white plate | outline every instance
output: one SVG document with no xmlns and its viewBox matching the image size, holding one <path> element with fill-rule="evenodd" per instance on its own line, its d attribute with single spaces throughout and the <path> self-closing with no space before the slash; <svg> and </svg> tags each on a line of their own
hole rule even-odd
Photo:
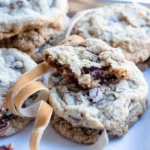
<svg viewBox="0 0 150 150">
<path fill-rule="evenodd" d="M 111 141 L 110 142 L 104 149 L 105 150 L 150 150 L 150 107 L 149 104 L 147 110 L 140 120 L 135 123 L 129 130 L 127 134 L 123 137 L 122 138 Z M 57 133 L 49 126 L 48 126 L 41 141 L 40 150 L 82 150 L 92 150 L 90 146 L 78 144 L 71 141 L 61 136 Z M 34 122 L 30 123 L 25 129 L 18 133 L 12 136 L 4 138 L 0 138 L 0 145 L 14 143 L 15 147 L 15 150 L 29 150 L 29 141 L 31 132 L 33 128 Z M 150 69 L 149 69 L 144 72 L 144 74 L 145 78 L 149 85 L 150 85 Z M 149 99 L 150 97 L 150 92 L 149 94 Z"/>
<path fill-rule="evenodd" d="M 150 4 L 150 1 L 148 0 L 96 0 L 98 1 L 102 2 L 100 1 L 107 2 L 120 2 L 124 3 L 131 2 L 135 2 L 145 4 Z"/>
</svg>

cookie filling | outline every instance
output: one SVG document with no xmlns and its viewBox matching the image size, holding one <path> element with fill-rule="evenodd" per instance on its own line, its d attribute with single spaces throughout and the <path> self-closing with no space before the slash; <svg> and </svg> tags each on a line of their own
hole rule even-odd
<svg viewBox="0 0 150 150">
<path fill-rule="evenodd" d="M 106 67 L 102 68 L 101 69 L 93 66 L 89 68 L 85 67 L 82 68 L 82 74 L 90 74 L 93 78 L 95 80 L 99 80 L 99 83 L 103 84 L 104 83 L 119 83 L 119 78 L 115 76 L 116 75 L 110 72 L 108 72 L 109 68 L 110 67 Z M 122 77 L 123 79 L 123 76 Z"/>
<path fill-rule="evenodd" d="M 93 66 L 89 67 L 91 68 L 86 67 L 82 67 L 81 71 L 81 75 L 80 79 L 76 77 L 75 73 L 72 72 L 70 68 L 66 65 L 62 65 L 57 62 L 57 60 L 50 62 L 49 64 L 58 70 L 59 73 L 62 74 L 63 78 L 70 81 L 78 86 L 81 86 L 83 88 L 89 88 L 92 81 L 93 82 L 97 82 L 97 85 L 94 86 L 98 86 L 100 84 L 107 84 L 111 83 L 115 84 L 119 83 L 119 81 L 125 78 L 126 78 L 126 73 L 121 75 L 116 73 L 118 73 L 118 72 L 114 70 L 109 66 L 101 68 L 100 68 Z M 86 83 L 84 79 L 85 77 L 86 79 L 86 75 L 90 75 L 90 79 L 89 83 Z M 82 80 L 83 78 L 83 82 Z"/>
</svg>

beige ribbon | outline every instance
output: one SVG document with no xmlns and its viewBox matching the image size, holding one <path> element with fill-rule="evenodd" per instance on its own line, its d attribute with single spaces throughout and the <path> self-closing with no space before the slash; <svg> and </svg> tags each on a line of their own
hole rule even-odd
<svg viewBox="0 0 150 150">
<path fill-rule="evenodd" d="M 41 82 L 35 81 L 48 72 L 53 69 L 50 66 L 45 63 L 42 63 L 30 71 L 21 76 L 13 86 L 8 93 L 7 97 L 6 98 L 6 104 L 10 111 L 18 116 L 27 117 L 36 117 L 35 125 L 31 136 L 30 143 L 30 149 L 33 150 L 38 150 L 39 145 L 41 137 L 45 129 L 49 123 L 52 113 L 52 107 L 48 104 L 46 102 L 48 99 L 49 91 Z M 28 96 L 29 97 L 40 90 L 40 94 L 39 95 L 33 104 L 26 108 L 22 108 L 23 103 L 27 100 Z"/>
</svg>

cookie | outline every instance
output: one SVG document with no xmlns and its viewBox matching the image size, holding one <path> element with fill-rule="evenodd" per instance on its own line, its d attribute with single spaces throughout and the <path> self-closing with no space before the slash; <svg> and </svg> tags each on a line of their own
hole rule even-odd
<svg viewBox="0 0 150 150">
<path fill-rule="evenodd" d="M 27 123 L 29 123 L 31 119 L 26 118 L 22 118 L 14 115 L 7 109 L 5 102 L 5 100 L 7 93 L 11 87 L 21 75 L 28 71 L 36 66 L 36 63 L 26 54 L 19 51 L 15 49 L 0 49 L 0 92 L 0 136 L 8 136 L 13 134 L 17 132 L 25 127 Z M 25 102 L 24 107 L 28 106 L 32 102 L 34 97 L 32 97 L 27 101 Z"/>
<path fill-rule="evenodd" d="M 59 133 L 63 136 L 64 136 L 76 142 L 84 144 L 92 144 L 96 142 L 100 136 L 101 134 L 101 130 L 92 129 L 90 128 L 78 127 L 74 127 L 68 122 L 64 119 L 56 115 L 53 115 L 52 119 L 51 117 L 51 122 L 50 122 L 53 128 Z"/>
<path fill-rule="evenodd" d="M 150 22 L 149 20 L 150 12 L 149 8 L 143 6 L 139 4 L 133 4 L 129 3 L 131 4 L 115 4 L 102 7 L 95 9 L 87 10 L 79 13 L 75 16 L 69 29 L 67 34 L 69 35 L 72 34 L 76 34 L 81 36 L 85 38 L 95 38 L 100 39 L 104 41 L 109 45 L 115 48 L 120 48 L 122 52 L 128 60 L 132 61 L 136 63 L 141 63 L 147 60 L 150 56 Z"/>
<path fill-rule="evenodd" d="M 58 116 L 54 114 L 53 115 L 51 119 L 51 123 L 50 121 L 52 127 L 56 130 L 55 131 L 59 133 L 63 136 L 68 138 L 69 139 L 78 143 L 85 144 L 94 144 L 98 139 L 101 135 L 103 131 L 102 130 L 89 128 L 83 127 L 74 127 L 67 121 L 61 117 Z M 117 136 L 112 134 L 107 131 L 107 132 L 109 139 L 113 139 L 117 138 Z"/>
<path fill-rule="evenodd" d="M 34 29 L 23 32 L 9 38 L 4 39 L 0 41 L 0 47 L 3 48 L 16 48 L 30 55 L 34 54 L 33 55 L 33 57 L 35 52 L 36 54 L 36 49 L 38 48 L 47 42 L 51 43 L 51 45 L 55 45 L 56 44 L 62 39 L 65 34 L 66 28 L 68 27 L 69 21 L 68 17 L 66 17 L 65 22 L 62 28 L 58 29 L 49 28 L 45 27 L 38 29 Z"/>
<path fill-rule="evenodd" d="M 115 136 L 120 137 L 127 133 L 128 129 L 132 124 L 138 120 L 141 115 L 145 112 L 147 104 L 148 94 L 148 86 L 143 76 L 142 72 L 138 69 L 134 63 L 125 59 L 123 55 L 119 50 L 112 48 L 106 50 L 106 44 L 100 40 L 94 39 L 87 39 L 83 42 L 73 42 L 65 44 L 64 45 L 55 47 L 56 52 L 51 49 L 52 53 L 55 52 L 55 56 L 59 56 L 58 62 L 54 59 L 57 64 L 52 66 L 58 71 L 52 74 L 49 79 L 49 87 L 50 91 L 49 96 L 50 100 L 50 104 L 53 108 L 55 115 L 56 115 L 62 118 L 72 126 L 76 128 L 81 127 L 99 130 L 100 131 L 106 130 L 111 136 Z M 111 62 L 112 68 L 115 67 L 121 70 L 124 69 L 130 76 L 126 78 L 112 82 L 112 80 L 107 80 L 107 82 L 102 82 L 95 86 L 86 87 L 76 82 L 74 78 L 70 80 L 64 76 L 64 72 L 68 74 L 69 71 L 72 76 L 72 70 L 68 70 L 68 66 L 74 66 L 76 72 L 78 72 L 78 68 L 75 64 L 73 65 L 70 60 L 74 58 L 76 64 L 80 64 L 79 66 L 82 66 L 83 62 L 87 62 L 89 57 L 95 59 L 93 58 L 96 51 L 99 58 L 95 61 L 97 65 L 102 64 L 105 66 L 108 62 Z M 70 134 L 74 133 L 67 129 L 68 132 L 65 132 L 66 128 L 60 127 L 59 128 L 57 124 L 56 130 L 57 128 L 61 134 L 70 138 L 73 139 Z M 78 57 L 74 57 L 74 55 L 67 55 L 71 52 L 76 52 L 76 54 L 79 54 Z M 91 54 L 85 55 L 87 53 L 78 53 L 85 49 Z M 80 63 L 78 61 L 79 56 L 84 59 L 80 59 Z M 83 85 L 87 84 L 86 79 L 83 83 Z M 51 51 L 46 49 L 46 54 Z M 57 62 L 63 63 L 63 67 Z M 103 56 L 104 52 L 106 54 L 104 58 Z M 120 75 L 125 73 L 121 71 Z M 88 64 L 93 63 L 91 60 Z M 75 51 L 71 51 L 74 47 Z M 96 72 L 100 71 L 96 68 Z M 66 59 L 67 56 L 71 59 Z M 81 139 L 82 144 L 84 140 Z M 120 61 L 115 61 L 118 60 L 118 56 Z M 107 56 L 109 51 L 109 57 Z M 98 74 L 99 77 L 102 74 Z M 110 60 L 113 58 L 113 61 Z M 49 64 L 53 64 L 52 62 Z"/>
<path fill-rule="evenodd" d="M 58 82 L 55 86 L 50 88 L 50 103 L 54 110 L 55 114 L 63 118 L 68 122 L 74 127 L 83 127 L 100 130 L 104 130 L 106 128 L 109 133 L 114 136 L 118 136 L 119 137 L 124 135 L 128 130 L 129 126 L 138 120 L 141 115 L 145 112 L 146 108 L 147 101 L 148 95 L 148 88 L 146 83 L 141 72 L 133 64 L 133 78 L 126 80 L 121 81 L 117 84 L 105 84 L 98 87 L 92 88 L 88 90 L 82 89 L 70 82 L 64 81 Z M 140 78 L 140 83 L 138 82 Z"/>
<path fill-rule="evenodd" d="M 62 1 L 58 0 L 40 0 L 36 1 L 36 0 L 31 1 L 25 0 L 9 0 L 5 1 L 1 1 L 0 4 L 0 16 L 4 16 L 0 18 L 0 40 L 5 39 L 3 38 L 8 38 L 22 32 L 32 29 L 38 29 L 42 27 L 51 27 L 57 29 L 61 28 L 62 25 L 68 9 L 68 5 L 67 0 Z"/>
<path fill-rule="evenodd" d="M 35 62 L 39 63 L 43 61 L 43 51 L 47 48 L 49 48 L 57 45 L 61 41 L 64 39 L 66 32 L 68 26 L 70 21 L 67 17 L 66 19 L 63 26 L 61 30 L 56 30 L 48 28 L 44 33 L 44 35 L 45 35 L 49 34 L 48 35 L 46 39 L 44 38 L 42 38 L 42 43 L 41 40 L 39 41 L 36 40 L 37 38 L 35 35 L 35 40 L 34 40 L 28 42 L 35 46 L 33 47 L 32 52 L 34 51 L 34 53 L 32 53 L 31 57 Z M 28 40 L 25 40 L 25 46 L 27 43 L 26 41 Z M 17 41 L 18 46 L 21 45 L 21 43 L 19 44 Z M 28 37 L 30 37 L 30 34 L 28 34 Z M 36 53 L 35 51 L 36 48 Z M 31 47 L 32 49 L 32 46 Z"/>
<path fill-rule="evenodd" d="M 104 42 L 102 40 L 94 39 L 88 39 L 84 40 L 77 40 L 71 41 L 55 47 L 54 48 L 46 49 L 44 53 L 44 58 L 46 62 L 52 66 L 57 68 L 67 80 L 75 80 L 73 81 L 84 88 L 88 88 L 95 87 L 107 82 L 118 83 L 120 80 L 129 78 L 131 76 L 130 75 L 127 70 L 129 67 L 129 63 L 128 62 L 122 54 L 119 49 L 115 49 L 109 46 Z"/>
</svg>

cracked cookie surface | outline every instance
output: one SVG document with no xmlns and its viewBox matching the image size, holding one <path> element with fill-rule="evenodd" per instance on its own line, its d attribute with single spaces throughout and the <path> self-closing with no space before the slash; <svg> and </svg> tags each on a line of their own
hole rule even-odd
<svg viewBox="0 0 150 150">
<path fill-rule="evenodd" d="M 0 92 L 0 136 L 8 136 L 15 133 L 24 128 L 26 124 L 30 122 L 31 119 L 18 117 L 10 113 L 10 112 L 6 107 L 5 100 L 7 93 L 10 89 L 11 87 L 22 74 L 30 70 L 36 66 L 36 63 L 26 54 L 19 51 L 15 49 L 0 49 Z M 25 103 L 24 106 L 27 106 L 30 101 L 30 103 L 32 102 L 32 98 L 30 98 L 30 100 Z"/>
<path fill-rule="evenodd" d="M 128 72 L 128 68 L 130 68 L 130 64 L 125 58 L 122 54 L 119 49 L 115 49 L 109 46 L 104 42 L 100 40 L 96 39 L 85 39 L 87 40 L 69 41 L 68 41 L 62 45 L 54 47 L 55 48 L 46 49 L 44 54 L 44 58 L 46 62 L 56 68 L 62 73 L 63 77 L 64 78 L 68 80 L 73 80 L 80 86 L 84 88 L 88 88 L 95 87 L 108 82 L 117 83 L 121 80 L 123 79 L 130 78 L 130 74 Z"/>
<path fill-rule="evenodd" d="M 88 11 L 83 13 L 77 14 L 78 18 L 74 19 L 74 24 L 71 29 L 70 34 L 76 34 L 81 36 L 85 38 L 95 38 L 100 39 L 104 41 L 111 46 L 117 48 L 115 47 L 120 48 L 127 59 L 132 61 L 136 63 L 140 63 L 146 61 L 150 56 L 150 12 L 149 8 L 143 6 L 139 4 L 115 4 L 107 6 L 98 8 L 99 9 L 86 10 Z"/>
</svg>

